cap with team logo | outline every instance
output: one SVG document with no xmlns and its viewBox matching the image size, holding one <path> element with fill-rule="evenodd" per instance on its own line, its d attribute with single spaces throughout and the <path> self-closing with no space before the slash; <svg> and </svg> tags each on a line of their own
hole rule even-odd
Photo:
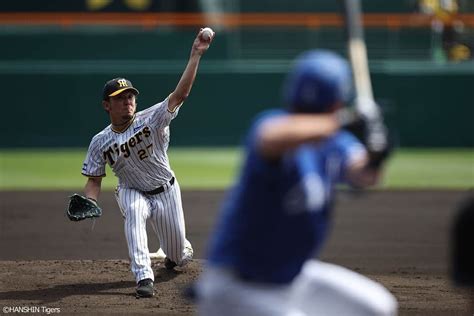
<svg viewBox="0 0 474 316">
<path fill-rule="evenodd" d="M 115 78 L 113 79 L 108 81 L 105 85 L 103 91 L 103 100 L 107 100 L 110 97 L 115 96 L 127 90 L 133 90 L 135 94 L 139 94 L 139 91 L 135 88 L 133 87 L 132 82 L 124 78 Z"/>
</svg>

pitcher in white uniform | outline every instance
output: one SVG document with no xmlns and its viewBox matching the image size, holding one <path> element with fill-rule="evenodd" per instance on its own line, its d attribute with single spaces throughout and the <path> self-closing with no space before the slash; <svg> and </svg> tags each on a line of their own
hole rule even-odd
<svg viewBox="0 0 474 316">
<path fill-rule="evenodd" d="M 152 297 L 154 293 L 153 285 L 154 279 L 147 239 L 146 223 L 149 219 L 159 239 L 161 250 L 166 255 L 165 264 L 167 269 L 172 269 L 176 266 L 184 266 L 193 256 L 192 246 L 186 238 L 184 218 L 179 184 L 170 166 L 167 154 L 170 132 L 169 127 L 171 120 L 177 116 L 180 107 L 189 94 L 195 79 L 201 56 L 206 52 L 214 36 L 205 37 L 202 28 L 193 43 L 188 63 L 176 88 L 166 99 L 142 111 L 136 113 L 136 96 L 140 93 L 128 79 L 116 78 L 109 81 L 104 86 L 102 104 L 112 123 L 92 138 L 82 169 L 82 174 L 88 178 L 84 190 L 85 196 L 96 201 L 100 192 L 102 179 L 105 175 L 105 167 L 108 163 L 118 178 L 116 198 L 124 219 L 124 226 L 131 264 L 131 269 L 137 282 L 136 297 Z"/>
</svg>

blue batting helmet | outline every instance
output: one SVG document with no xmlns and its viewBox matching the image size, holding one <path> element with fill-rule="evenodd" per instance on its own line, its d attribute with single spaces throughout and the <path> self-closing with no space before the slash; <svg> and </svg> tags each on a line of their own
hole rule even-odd
<svg viewBox="0 0 474 316">
<path fill-rule="evenodd" d="M 312 50 L 301 54 L 296 60 L 286 79 L 284 90 L 284 100 L 290 111 L 295 112 L 312 113 L 318 113 L 325 112 L 338 101 L 347 102 L 350 96 L 352 88 L 352 77 L 350 67 L 347 60 L 335 53 L 325 50 Z"/>
</svg>

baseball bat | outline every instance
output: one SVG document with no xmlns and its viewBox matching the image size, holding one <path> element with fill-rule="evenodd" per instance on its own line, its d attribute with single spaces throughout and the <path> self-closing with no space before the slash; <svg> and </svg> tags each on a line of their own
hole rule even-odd
<svg viewBox="0 0 474 316">
<path fill-rule="evenodd" d="M 352 68 L 355 92 L 355 104 L 356 110 L 372 122 L 375 129 L 370 137 L 369 141 L 374 150 L 381 148 L 386 145 L 386 131 L 383 124 L 382 114 L 379 107 L 374 99 L 368 63 L 367 49 L 366 47 L 362 22 L 362 17 L 360 0 L 343 0 L 344 13 L 347 37 L 347 46 L 350 63 Z"/>
</svg>

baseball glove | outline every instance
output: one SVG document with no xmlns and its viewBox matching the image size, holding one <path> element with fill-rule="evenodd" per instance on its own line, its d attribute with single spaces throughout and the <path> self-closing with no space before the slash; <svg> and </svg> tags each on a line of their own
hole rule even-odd
<svg viewBox="0 0 474 316">
<path fill-rule="evenodd" d="M 68 208 L 66 213 L 68 217 L 71 221 L 80 221 L 89 218 L 93 218 L 102 216 L 102 209 L 98 206 L 96 202 L 91 199 L 85 197 L 78 194 L 73 194 L 70 198 Z"/>
</svg>

